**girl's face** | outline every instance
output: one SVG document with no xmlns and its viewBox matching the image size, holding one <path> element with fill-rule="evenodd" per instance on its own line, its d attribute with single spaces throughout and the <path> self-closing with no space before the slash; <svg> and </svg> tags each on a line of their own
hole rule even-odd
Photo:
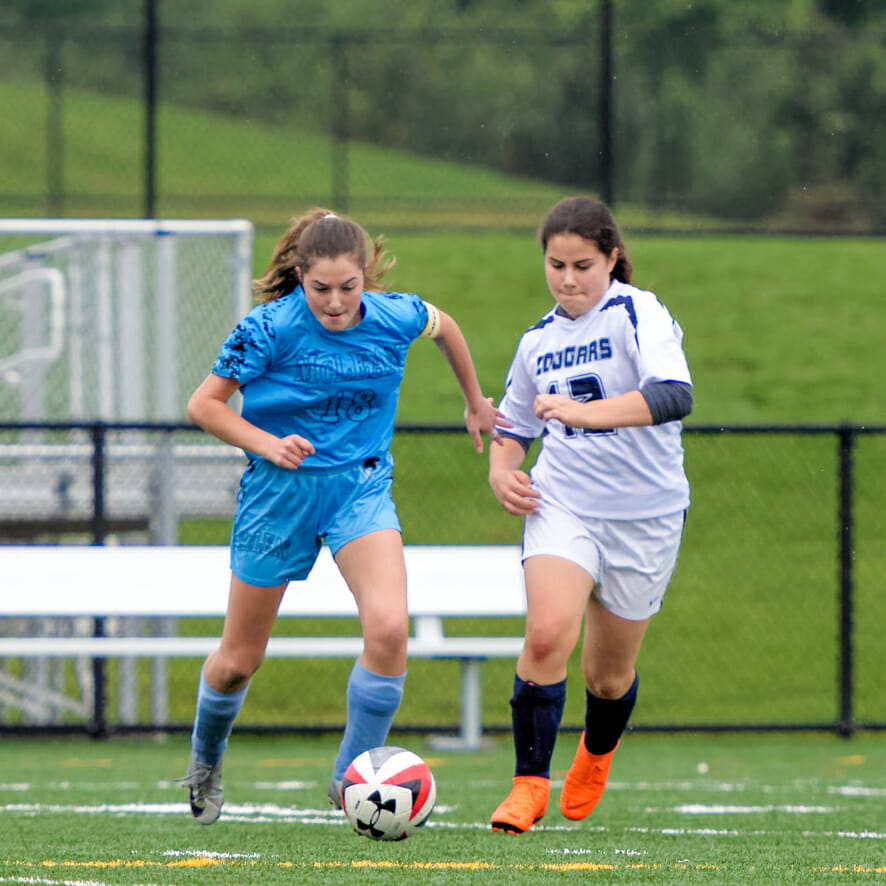
<svg viewBox="0 0 886 886">
<path fill-rule="evenodd" d="M 563 311 L 574 319 L 584 314 L 594 307 L 603 296 L 610 285 L 610 275 L 619 255 L 616 247 L 608 257 L 601 252 L 595 242 L 573 233 L 555 234 L 549 238 L 545 254 L 545 271 L 547 283 L 553 296 Z"/>
<path fill-rule="evenodd" d="M 302 283 L 310 310 L 325 329 L 335 332 L 356 326 L 362 318 L 361 301 L 364 284 L 363 269 L 352 255 L 343 254 L 333 258 L 316 258 L 307 270 L 302 271 Z"/>
</svg>

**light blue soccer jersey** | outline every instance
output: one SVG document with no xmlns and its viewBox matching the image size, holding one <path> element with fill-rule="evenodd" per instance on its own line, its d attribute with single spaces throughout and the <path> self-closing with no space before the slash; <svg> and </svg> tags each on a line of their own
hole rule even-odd
<svg viewBox="0 0 886 886">
<path fill-rule="evenodd" d="M 355 327 L 333 332 L 325 329 L 310 310 L 301 285 L 290 294 L 252 309 L 227 338 L 211 372 L 240 382 L 243 396 L 242 416 L 255 425 L 280 437 L 296 433 L 311 442 L 317 451 L 302 462 L 307 469 L 336 467 L 384 455 L 390 447 L 408 348 L 427 326 L 428 312 L 424 302 L 415 294 L 364 292 L 362 298 L 364 317 Z"/>
</svg>

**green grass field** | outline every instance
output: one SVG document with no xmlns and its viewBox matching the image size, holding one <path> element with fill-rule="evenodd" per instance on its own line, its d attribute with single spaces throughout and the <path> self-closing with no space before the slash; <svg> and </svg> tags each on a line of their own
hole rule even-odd
<svg viewBox="0 0 886 886">
<path fill-rule="evenodd" d="M 518 837 L 490 833 L 488 815 L 509 789 L 513 763 L 510 742 L 503 739 L 472 755 L 438 751 L 424 741 L 398 740 L 427 758 L 438 783 L 438 804 L 425 830 L 401 843 L 376 843 L 355 834 L 324 797 L 335 743 L 332 739 L 232 738 L 225 767 L 226 806 L 220 821 L 207 829 L 194 823 L 187 810 L 185 790 L 171 780 L 183 774 L 188 753 L 184 739 L 98 742 L 3 741 L 0 765 L 0 883 L 167 886 L 194 884 L 374 883 L 395 884 L 530 884 L 591 882 L 673 884 L 830 884 L 883 882 L 886 877 L 886 770 L 883 737 L 863 737 L 849 743 L 825 736 L 627 736 L 616 756 L 607 793 L 591 818 L 577 824 L 564 819 L 557 806 L 560 786 L 577 738 L 564 733 L 559 740 L 552 772 L 554 788 L 548 814 L 534 831 Z"/>
</svg>

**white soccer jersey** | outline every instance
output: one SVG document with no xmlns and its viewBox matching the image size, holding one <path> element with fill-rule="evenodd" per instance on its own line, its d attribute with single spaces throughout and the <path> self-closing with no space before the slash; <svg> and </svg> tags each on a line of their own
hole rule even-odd
<svg viewBox="0 0 886 886">
<path fill-rule="evenodd" d="M 671 421 L 659 425 L 605 430 L 572 429 L 555 420 L 544 422 L 535 416 L 532 403 L 538 393 L 557 393 L 582 401 L 617 396 L 638 389 L 648 382 L 674 381 L 692 384 L 682 345 L 682 330 L 655 294 L 614 280 L 600 301 L 588 312 L 574 320 L 553 309 L 522 336 L 508 374 L 505 393 L 499 408 L 514 426 L 503 431 L 531 439 L 546 433 L 531 475 L 534 487 L 580 517 L 635 519 L 663 516 L 689 507 L 689 488 L 683 465 L 680 421 Z"/>
</svg>

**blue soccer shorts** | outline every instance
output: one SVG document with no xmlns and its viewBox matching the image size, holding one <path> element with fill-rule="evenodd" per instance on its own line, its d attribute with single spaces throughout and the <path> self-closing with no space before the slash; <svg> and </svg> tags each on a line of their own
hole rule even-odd
<svg viewBox="0 0 886 886">
<path fill-rule="evenodd" d="M 401 530 L 391 493 L 393 459 L 388 455 L 336 469 L 284 469 L 264 459 L 253 459 L 243 474 L 231 536 L 231 570 L 236 577 L 249 584 L 262 587 L 272 587 L 307 577 L 324 542 L 334 555 L 345 544 L 372 532 L 384 529 Z"/>
</svg>

